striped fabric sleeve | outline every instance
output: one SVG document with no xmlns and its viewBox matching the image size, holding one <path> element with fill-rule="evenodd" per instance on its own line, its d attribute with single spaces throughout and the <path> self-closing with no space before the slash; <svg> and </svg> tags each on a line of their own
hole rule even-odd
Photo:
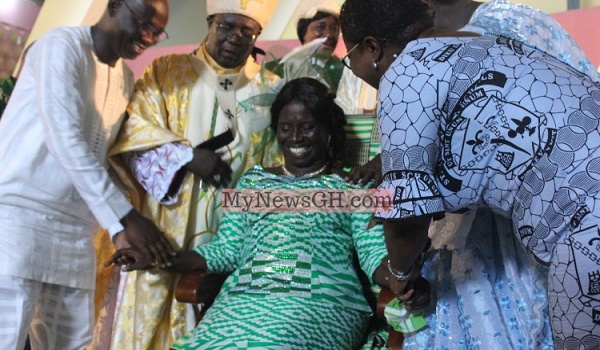
<svg viewBox="0 0 600 350">
<path fill-rule="evenodd" d="M 379 224 L 367 229 L 371 215 L 370 213 L 358 212 L 352 213 L 352 228 L 354 245 L 357 252 L 361 268 L 367 275 L 373 284 L 373 275 L 377 267 L 380 265 L 381 261 L 387 254 L 384 238 L 383 225 Z"/>
<path fill-rule="evenodd" d="M 225 273 L 229 273 L 235 270 L 239 262 L 240 252 L 243 247 L 244 237 L 244 233 L 248 231 L 245 224 L 243 213 L 235 212 L 228 212 L 223 214 L 220 226 L 214 240 L 207 244 L 197 246 L 193 249 L 205 258 L 209 272 Z"/>
</svg>

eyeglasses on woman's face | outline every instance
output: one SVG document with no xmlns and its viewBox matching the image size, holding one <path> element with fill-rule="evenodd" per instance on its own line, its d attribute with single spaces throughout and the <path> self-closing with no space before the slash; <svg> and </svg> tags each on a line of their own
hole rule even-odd
<svg viewBox="0 0 600 350">
<path fill-rule="evenodd" d="M 225 22 L 218 22 L 214 19 L 213 21 L 216 27 L 216 30 L 224 36 L 229 39 L 233 36 L 237 36 L 242 43 L 247 44 L 253 43 L 256 39 L 259 34 L 246 27 L 239 27 L 233 24 Z"/>
<path fill-rule="evenodd" d="M 362 44 L 363 41 L 361 41 L 357 43 L 348 51 L 347 51 L 346 55 L 345 55 L 341 58 L 341 62 L 349 69 L 351 69 L 350 64 L 350 59 L 349 55 L 358 47 Z"/>
<path fill-rule="evenodd" d="M 137 28 L 142 34 L 142 35 L 146 35 L 152 37 L 155 42 L 159 42 L 169 38 L 167 31 L 157 29 L 151 24 L 146 22 L 139 16 L 135 14 L 135 13 L 127 3 L 126 1 L 121 1 L 129 11 L 132 17 Z"/>
</svg>

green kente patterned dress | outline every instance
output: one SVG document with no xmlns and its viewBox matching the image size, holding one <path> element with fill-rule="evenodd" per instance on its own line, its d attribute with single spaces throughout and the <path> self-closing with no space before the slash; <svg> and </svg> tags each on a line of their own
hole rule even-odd
<svg viewBox="0 0 600 350">
<path fill-rule="evenodd" d="M 364 297 L 357 274 L 353 266 L 354 252 L 367 276 L 371 277 L 386 252 L 381 224 L 366 230 L 371 213 L 309 213 L 225 212 L 215 241 L 195 248 L 206 260 L 210 271 L 231 273 L 214 303 L 196 329 L 188 333 L 174 344 L 173 349 L 353 349 L 359 346 L 366 333 L 371 311 Z M 248 171 L 238 182 L 237 190 L 357 189 L 336 175 L 319 175 L 311 177 L 298 177 L 280 176 L 268 173 L 259 165 Z"/>
</svg>

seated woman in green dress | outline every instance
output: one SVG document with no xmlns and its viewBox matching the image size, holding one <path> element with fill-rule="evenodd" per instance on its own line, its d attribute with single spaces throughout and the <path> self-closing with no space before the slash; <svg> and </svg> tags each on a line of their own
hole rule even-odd
<svg viewBox="0 0 600 350">
<path fill-rule="evenodd" d="M 246 211 L 236 210 L 235 200 L 224 200 L 231 210 L 225 210 L 219 231 L 214 241 L 197 247 L 192 251 L 181 251 L 172 261 L 174 271 L 209 271 L 229 274 L 217 298 L 197 327 L 174 344 L 173 349 L 356 349 L 364 338 L 372 311 L 365 299 L 354 261 L 356 257 L 370 281 L 385 284 L 387 269 L 379 267 L 386 254 L 381 224 L 368 228 L 372 213 L 354 211 L 334 212 L 318 198 L 307 208 L 299 204 L 297 210 L 278 210 L 274 201 Z M 276 168 L 254 167 L 242 176 L 230 198 L 247 193 L 279 193 L 285 192 L 292 196 L 304 191 L 315 193 L 329 191 L 339 193 L 360 188 L 347 182 L 333 170 L 343 160 L 345 116 L 326 86 L 312 78 L 302 78 L 287 82 L 271 107 L 272 123 L 286 163 Z M 117 252 L 109 262 L 125 265 L 125 270 L 153 267 L 133 251 L 125 249 Z"/>
</svg>

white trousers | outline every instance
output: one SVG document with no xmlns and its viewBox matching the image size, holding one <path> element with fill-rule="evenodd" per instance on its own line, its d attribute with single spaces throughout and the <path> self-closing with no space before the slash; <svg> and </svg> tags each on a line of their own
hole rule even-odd
<svg viewBox="0 0 600 350">
<path fill-rule="evenodd" d="M 16 277 L 0 275 L 0 350 L 23 350 L 29 333 L 32 350 L 80 350 L 84 348 L 91 342 L 92 336 L 94 312 L 94 291 L 51 284 Z"/>
</svg>

